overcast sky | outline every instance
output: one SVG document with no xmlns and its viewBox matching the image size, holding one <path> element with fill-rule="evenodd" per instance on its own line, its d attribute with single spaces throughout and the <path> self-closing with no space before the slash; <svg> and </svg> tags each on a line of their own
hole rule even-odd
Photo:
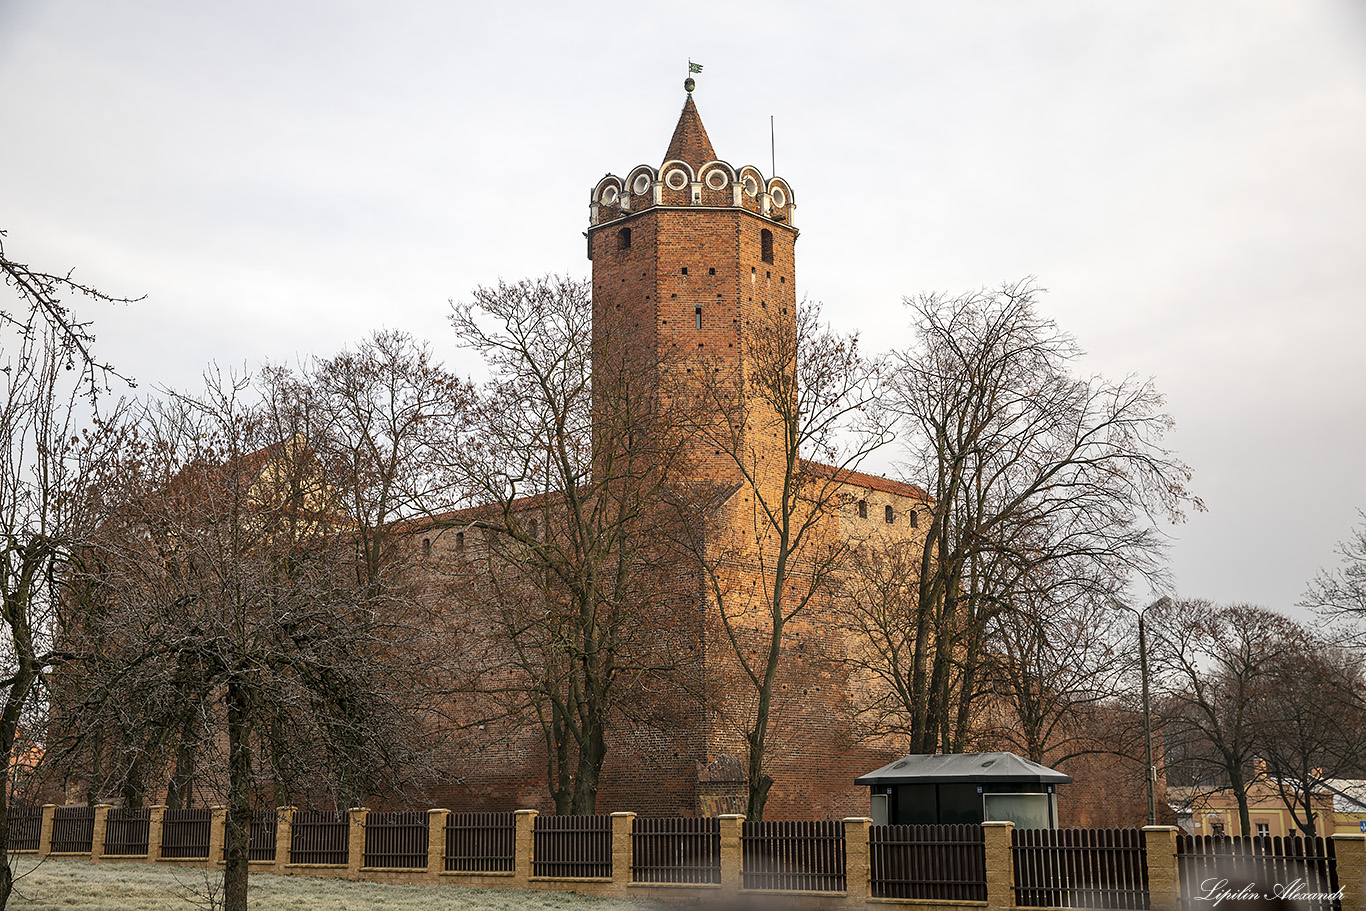
<svg viewBox="0 0 1366 911">
<path fill-rule="evenodd" d="M 1366 505 L 1366 366 L 1366 5 L 1357 0 L 1212 0 L 981 2 L 478 3 L 124 0 L 0 0 L 0 222 L 9 256 L 49 270 L 69 268 L 109 293 L 147 298 L 123 309 L 94 311 L 101 354 L 146 385 L 193 386 L 204 366 L 330 354 L 384 326 L 426 337 L 461 372 L 472 370 L 446 328 L 447 301 L 478 285 L 550 272 L 584 276 L 589 189 L 602 174 L 660 162 L 681 105 L 688 58 L 704 63 L 695 98 L 719 157 L 769 171 L 769 116 L 776 117 L 776 161 L 799 205 L 798 288 L 875 350 L 907 340 L 903 295 L 963 291 L 1033 275 L 1048 291 L 1042 307 L 1087 349 L 1086 371 L 1155 377 L 1178 427 L 1169 442 L 1196 471 L 1194 487 L 1210 510 L 1170 530 L 1172 568 L 1181 594 L 1290 609 Z"/>
</svg>

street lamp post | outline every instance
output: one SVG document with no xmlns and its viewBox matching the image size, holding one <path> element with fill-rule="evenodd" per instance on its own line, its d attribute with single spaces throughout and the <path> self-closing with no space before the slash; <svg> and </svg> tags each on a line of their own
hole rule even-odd
<svg viewBox="0 0 1366 911">
<path fill-rule="evenodd" d="M 1170 598 L 1163 596 L 1140 611 L 1123 604 L 1119 606 L 1136 614 L 1138 622 L 1141 680 L 1144 721 L 1145 761 L 1145 776 L 1147 780 L 1148 826 L 1156 826 L 1155 800 L 1155 784 L 1156 772 L 1153 760 L 1148 664 L 1147 657 L 1145 613 L 1149 610 L 1170 604 Z"/>
</svg>

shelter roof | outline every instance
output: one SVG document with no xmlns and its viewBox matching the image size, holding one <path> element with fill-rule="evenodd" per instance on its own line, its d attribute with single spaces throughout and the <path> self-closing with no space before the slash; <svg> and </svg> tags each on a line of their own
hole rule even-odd
<svg viewBox="0 0 1366 911">
<path fill-rule="evenodd" d="M 926 492 L 918 486 L 867 473 L 840 468 L 808 460 L 803 460 L 803 467 L 808 471 L 819 476 L 833 478 L 837 481 L 852 486 L 919 499 L 929 502 L 930 498 Z"/>
<path fill-rule="evenodd" d="M 968 784 L 990 782 L 1011 783 L 1058 784 L 1073 782 L 1072 777 L 1010 752 L 988 752 L 956 754 L 912 754 L 856 779 L 855 783 L 861 785 L 948 783 Z"/>
</svg>

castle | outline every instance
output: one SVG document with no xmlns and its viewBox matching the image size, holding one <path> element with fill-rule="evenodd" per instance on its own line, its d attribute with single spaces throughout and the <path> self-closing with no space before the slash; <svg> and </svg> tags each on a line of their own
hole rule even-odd
<svg viewBox="0 0 1366 911">
<path fill-rule="evenodd" d="M 721 372 L 744 378 L 764 369 L 760 357 L 774 339 L 793 339 L 797 330 L 795 197 L 787 181 L 750 165 L 737 168 L 717 157 L 690 93 L 659 167 L 639 164 L 622 177 L 608 173 L 592 188 L 586 246 L 592 265 L 594 372 L 613 343 L 671 369 L 685 384 Z M 697 685 L 667 717 L 617 724 L 600 782 L 596 812 L 632 810 L 645 815 L 705 815 L 745 811 L 746 744 L 734 721 L 747 711 L 746 682 L 735 655 L 749 636 L 764 639 L 762 604 L 730 609 L 740 640 L 722 628 L 718 588 L 679 570 L 687 603 L 681 637 L 701 643 L 687 658 L 685 672 Z M 851 720 L 866 694 L 848 658 L 861 644 L 843 627 L 827 590 L 794 613 L 781 632 L 782 657 L 765 769 L 773 780 L 767 811 L 772 818 L 866 814 L 867 794 L 852 781 L 903 753 L 895 743 L 860 739 Z M 710 549 L 728 549 L 727 591 L 759 591 L 768 561 L 760 502 L 775 498 L 797 459 L 803 479 L 835 489 L 817 519 L 814 538 L 845 543 L 882 538 L 916 540 L 927 495 L 913 485 L 805 460 L 785 447 L 784 420 L 772 401 L 748 401 L 728 447 L 703 433 L 686 447 L 688 472 L 722 494 L 713 507 Z M 488 731 L 484 750 L 475 736 L 459 761 L 458 786 L 445 786 L 432 795 L 439 805 L 477 809 L 548 808 L 544 738 L 529 724 L 523 729 Z"/>
</svg>

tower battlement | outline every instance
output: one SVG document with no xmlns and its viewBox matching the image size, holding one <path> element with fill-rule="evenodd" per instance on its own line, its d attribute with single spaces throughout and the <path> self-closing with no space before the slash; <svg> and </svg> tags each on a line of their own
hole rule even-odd
<svg viewBox="0 0 1366 911">
<path fill-rule="evenodd" d="M 736 168 L 723 160 L 710 160 L 695 166 L 681 159 L 665 161 L 658 169 L 644 163 L 632 169 L 624 179 L 609 172 L 593 187 L 590 202 L 590 227 L 608 224 L 656 207 L 685 208 L 720 208 L 741 209 L 795 230 L 796 207 L 791 189 L 784 179 L 776 176 L 767 178 L 753 164 Z"/>
</svg>

